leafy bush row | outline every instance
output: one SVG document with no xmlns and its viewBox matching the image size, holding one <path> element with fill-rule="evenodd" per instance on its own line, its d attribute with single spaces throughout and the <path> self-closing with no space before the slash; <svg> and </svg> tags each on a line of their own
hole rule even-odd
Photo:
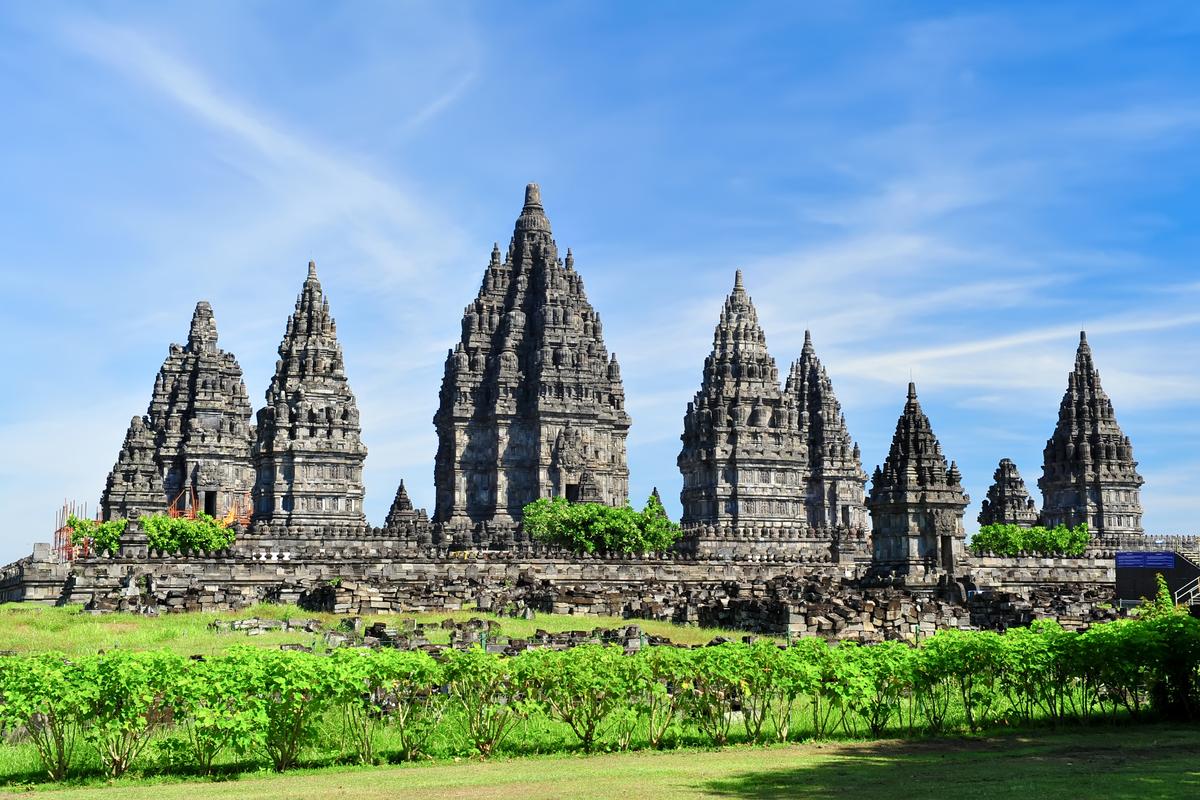
<svg viewBox="0 0 1200 800">
<path fill-rule="evenodd" d="M 652 493 L 641 513 L 629 506 L 613 507 L 598 503 L 571 503 L 563 498 L 543 498 L 526 505 L 523 510 L 523 524 L 526 531 L 534 538 L 579 552 L 638 553 L 662 551 L 671 547 L 682 533 L 678 525 L 669 519 L 657 495 Z"/>
<path fill-rule="evenodd" d="M 219 521 L 206 513 L 199 513 L 195 519 L 160 514 L 140 516 L 138 524 L 146 534 L 150 548 L 170 553 L 192 550 L 211 552 L 229 547 L 234 543 L 234 532 L 232 528 L 223 527 Z M 81 519 L 71 514 L 68 518 L 66 525 L 72 532 L 71 541 L 75 546 L 90 541 L 95 552 L 100 553 L 107 551 L 114 552 L 119 548 L 120 540 L 126 529 L 128 521 L 124 519 L 101 522 Z"/>
<path fill-rule="evenodd" d="M 1061 524 L 1050 529 L 1040 526 L 1025 528 L 1015 524 L 996 524 L 984 526 L 972 537 L 970 547 L 977 555 L 988 552 L 1003 556 L 1016 556 L 1024 553 L 1050 555 L 1060 554 L 1074 556 L 1083 554 L 1090 540 L 1088 529 L 1084 522 L 1072 528 Z"/>
<path fill-rule="evenodd" d="M 181 769 L 208 772 L 223 754 L 256 754 L 281 771 L 296 766 L 305 748 L 316 744 L 328 753 L 335 738 L 321 734 L 336 719 L 343 747 L 364 764 L 378 761 L 377 743 L 385 732 L 404 760 L 429 754 L 431 739 L 454 740 L 483 757 L 495 754 L 521 730 L 528 736 L 551 720 L 568 728 L 581 750 L 662 747 L 677 731 L 688 731 L 689 741 L 719 746 L 737 737 L 751 741 L 788 740 L 798 722 L 815 738 L 843 733 L 939 733 L 960 726 L 973 730 L 1040 719 L 1056 722 L 1125 713 L 1136 720 L 1150 712 L 1172 718 L 1200 718 L 1200 622 L 1165 605 L 1143 619 L 1108 623 L 1076 635 L 1049 621 L 1005 633 L 943 631 L 916 647 L 896 642 L 864 646 L 805 638 L 785 648 L 771 641 L 727 643 L 696 649 L 650 646 L 629 657 L 615 646 L 585 645 L 561 651 L 536 649 L 508 659 L 478 649 L 447 651 L 436 658 L 422 651 L 339 649 L 329 655 L 238 647 L 219 657 L 191 660 L 165 652 L 133 653 L 118 650 L 73 661 L 57 654 L 0 658 L 0 719 L 10 737 L 23 735 L 34 745 L 47 775 L 57 781 L 69 775 L 80 745 L 90 747 L 110 776 L 120 776 L 139 758 L 153 737 Z"/>
</svg>

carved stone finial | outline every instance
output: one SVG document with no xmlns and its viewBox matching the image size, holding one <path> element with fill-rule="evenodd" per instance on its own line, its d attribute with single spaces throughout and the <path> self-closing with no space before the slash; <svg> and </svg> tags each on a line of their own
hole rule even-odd
<svg viewBox="0 0 1200 800">
<path fill-rule="evenodd" d="M 530 183 L 526 185 L 525 194 L 525 199 L 524 204 L 526 208 L 535 207 L 541 208 L 541 198 L 539 185 L 535 183 Z"/>
</svg>

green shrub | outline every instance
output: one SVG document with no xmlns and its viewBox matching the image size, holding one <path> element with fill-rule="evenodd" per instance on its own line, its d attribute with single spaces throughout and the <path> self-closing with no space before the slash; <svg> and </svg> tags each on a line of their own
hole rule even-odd
<svg viewBox="0 0 1200 800">
<path fill-rule="evenodd" d="M 140 516 L 138 523 L 147 536 L 149 547 L 173 554 L 186 550 L 211 552 L 227 548 L 234 543 L 234 529 L 223 527 L 220 522 L 208 514 L 201 513 L 194 519 L 160 514 Z M 123 519 L 101 522 L 81 519 L 71 514 L 65 525 L 72 530 L 71 541 L 74 546 L 89 540 L 95 553 L 116 552 L 120 544 L 120 538 L 126 531 L 128 520 Z"/>
<path fill-rule="evenodd" d="M 1015 524 L 997 524 L 984 526 L 971 538 L 970 547 L 975 554 L 992 553 L 1002 556 L 1016 556 L 1022 554 L 1061 555 L 1076 556 L 1084 553 L 1090 540 L 1087 525 L 1082 523 L 1072 528 L 1061 525 L 1049 529 L 1039 526 L 1025 528 Z"/>
<path fill-rule="evenodd" d="M 139 517 L 139 525 L 146 534 L 151 548 L 174 554 L 186 550 L 210 552 L 221 550 L 231 546 L 234 541 L 234 532 L 232 528 L 224 528 L 214 517 L 200 512 L 195 519 L 159 514 Z"/>
<path fill-rule="evenodd" d="M 35 747 L 41 764 L 51 780 L 62 780 L 70 770 L 78 741 L 89 720 L 88 710 L 94 690 L 94 685 L 82 679 L 79 666 L 70 662 L 60 653 L 51 652 L 27 657 L 12 656 L 0 659 L 0 719 L 5 729 L 25 729 Z"/>
<path fill-rule="evenodd" d="M 673 724 L 678 713 L 681 696 L 680 688 L 691 673 L 691 667 L 688 651 L 671 647 L 652 647 L 643 649 L 630 659 L 632 699 L 632 706 L 646 722 L 648 744 L 655 748 L 662 747 L 665 736 Z"/>
<path fill-rule="evenodd" d="M 87 717 L 86 736 L 93 744 L 108 775 L 115 778 L 124 774 L 148 743 L 156 728 L 171 715 L 173 703 L 176 697 L 175 685 L 182 673 L 183 661 L 181 657 L 168 651 L 140 653 L 114 649 L 108 653 L 81 659 L 79 667 L 79 681 L 89 687 L 84 706 Z"/>
<path fill-rule="evenodd" d="M 205 773 L 210 772 L 214 761 L 223 751 L 231 750 L 242 755 L 259 743 L 259 734 L 266 726 L 266 716 L 261 703 L 248 696 L 249 688 L 262 684 L 262 661 L 257 656 L 257 651 L 249 648 L 234 648 L 223 656 L 200 661 L 189 661 L 176 685 L 176 706 L 193 763 Z"/>
<path fill-rule="evenodd" d="M 620 708 L 627 707 L 634 688 L 633 673 L 621 647 L 588 644 L 574 647 L 563 651 L 535 650 L 521 656 L 521 678 L 528 694 L 546 705 L 552 717 L 564 722 L 578 739 L 585 753 L 592 752 L 598 732 Z"/>
<path fill-rule="evenodd" d="M 341 710 L 343 728 L 347 733 L 357 759 L 364 764 L 374 763 L 376 734 L 379 728 L 390 725 L 397 733 L 403 759 L 412 760 L 421 753 L 441 717 L 443 705 L 438 689 L 442 681 L 442 668 L 431 656 L 421 651 L 338 649 L 330 656 L 328 664 L 330 670 L 335 702 Z"/>
<path fill-rule="evenodd" d="M 481 756 L 487 757 L 492 754 L 526 712 L 521 691 L 522 687 L 514 671 L 514 665 L 519 665 L 520 658 L 536 658 L 530 654 L 513 659 L 502 659 L 488 654 L 476 645 L 465 651 L 453 650 L 446 653 L 445 674 L 450 696 L 462 712 L 465 737 Z"/>
<path fill-rule="evenodd" d="M 668 519 L 660 501 L 653 493 L 640 513 L 629 506 L 615 507 L 597 503 L 571 503 L 563 498 L 543 498 L 526 505 L 523 510 L 523 526 L 533 538 L 580 552 L 639 553 L 662 551 L 671 547 L 681 534 L 679 526 Z"/>
<path fill-rule="evenodd" d="M 71 530 L 71 545 L 80 546 L 89 541 L 95 553 L 116 552 L 119 546 L 119 541 L 126 528 L 128 520 L 123 519 L 101 522 L 90 520 L 82 519 L 72 514 L 68 518 L 65 526 Z"/>
<path fill-rule="evenodd" d="M 326 657 L 298 651 L 271 651 L 248 647 L 237 649 L 236 656 L 243 659 L 247 673 L 244 694 L 249 709 L 261 722 L 256 739 L 276 771 L 282 772 L 295 766 L 302 748 L 316 741 L 319 720 L 339 688 L 334 685 L 333 662 Z"/>
</svg>

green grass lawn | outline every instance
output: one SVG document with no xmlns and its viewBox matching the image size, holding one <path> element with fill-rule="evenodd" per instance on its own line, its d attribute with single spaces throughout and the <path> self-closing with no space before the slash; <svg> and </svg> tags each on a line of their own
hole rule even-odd
<svg viewBox="0 0 1200 800">
<path fill-rule="evenodd" d="M 78 606 L 61 608 L 20 604 L 4 604 L 0 606 L 0 650 L 30 653 L 57 650 L 76 655 L 120 648 L 139 650 L 166 648 L 184 655 L 219 653 L 234 643 L 273 647 L 286 643 L 312 645 L 317 636 L 299 631 L 273 632 L 248 637 L 244 632 L 214 633 L 207 628 L 215 619 L 243 619 L 248 617 L 305 619 L 318 618 L 332 626 L 346 617 L 340 615 L 311 613 L 292 606 L 262 604 L 241 612 L 171 614 L 154 617 L 131 614 L 86 614 Z M 515 619 L 467 610 L 363 617 L 366 624 L 380 619 L 393 626 L 401 619 L 414 619 L 427 626 L 428 639 L 439 644 L 448 641 L 448 634 L 437 626 L 448 617 L 461 621 L 475 617 L 500 622 L 502 635 L 514 638 L 528 638 L 539 628 L 554 632 L 639 624 L 648 635 L 664 636 L 682 644 L 704 644 L 716 636 L 741 637 L 741 632 L 676 625 L 670 623 L 595 616 L 539 615 L 533 620 Z"/>
<path fill-rule="evenodd" d="M 1200 797 L 1200 728 L 1145 724 L 1137 727 L 1100 727 L 985 738 L 797 745 L 768 747 L 737 746 L 715 751 L 646 752 L 585 757 L 565 756 L 375 768 L 335 768 L 276 776 L 262 773 L 236 776 L 217 782 L 163 782 L 124 780 L 111 784 L 35 791 L 38 798 L 109 798 L 125 800 L 203 800 L 221 798 L 280 800 L 284 798 L 540 798 L 841 798 L 901 800 L 914 797 L 1001 800 L 1056 798 L 1136 799 Z"/>
</svg>

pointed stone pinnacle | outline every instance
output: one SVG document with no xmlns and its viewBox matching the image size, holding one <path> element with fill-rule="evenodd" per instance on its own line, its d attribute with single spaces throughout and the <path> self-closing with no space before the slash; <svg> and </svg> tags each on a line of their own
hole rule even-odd
<svg viewBox="0 0 1200 800">
<path fill-rule="evenodd" d="M 737 269 L 735 272 L 735 282 L 734 287 L 735 291 L 739 289 L 744 291 L 743 278 L 743 274 L 741 269 Z"/>
<path fill-rule="evenodd" d="M 907 396 L 908 400 L 913 401 L 917 401 L 917 394 L 915 386 L 915 382 L 911 381 L 908 384 L 908 392 Z"/>
<path fill-rule="evenodd" d="M 311 278 L 316 278 L 317 276 L 316 265 L 314 260 L 310 260 L 308 263 L 308 276 Z"/>
</svg>

